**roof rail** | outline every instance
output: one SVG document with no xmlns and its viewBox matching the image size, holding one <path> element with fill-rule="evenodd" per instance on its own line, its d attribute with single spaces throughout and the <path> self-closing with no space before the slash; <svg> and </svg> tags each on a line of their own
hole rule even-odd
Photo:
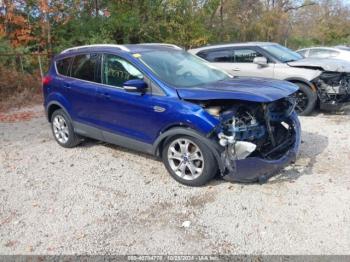
<svg viewBox="0 0 350 262">
<path fill-rule="evenodd" d="M 126 47 L 122 45 L 112 44 L 93 44 L 91 45 L 86 45 L 74 47 L 66 49 L 61 52 L 61 54 L 76 50 L 84 48 L 93 47 L 112 47 L 119 48 L 121 50 L 129 52 L 130 50 Z"/>
<path fill-rule="evenodd" d="M 163 43 L 141 43 L 141 45 L 158 45 L 171 47 L 175 49 L 182 50 L 182 48 L 178 46 L 173 44 Z"/>
</svg>

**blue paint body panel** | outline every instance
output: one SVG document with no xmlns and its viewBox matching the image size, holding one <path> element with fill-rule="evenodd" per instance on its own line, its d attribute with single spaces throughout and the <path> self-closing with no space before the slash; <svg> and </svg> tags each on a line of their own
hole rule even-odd
<svg viewBox="0 0 350 262">
<path fill-rule="evenodd" d="M 90 126 L 104 132 L 108 132 L 154 146 L 157 139 L 161 134 L 174 127 L 187 127 L 199 133 L 205 138 L 220 124 L 219 120 L 208 113 L 200 106 L 184 100 L 195 100 L 228 99 L 268 103 L 290 95 L 297 90 L 296 86 L 288 82 L 275 80 L 239 78 L 232 79 L 190 88 L 175 88 L 163 82 L 146 66 L 137 59 L 133 54 L 147 52 L 153 49 L 163 49 L 172 50 L 168 47 L 160 46 L 127 45 L 131 52 L 123 51 L 117 48 L 109 47 L 95 47 L 63 53 L 55 57 L 48 73 L 52 80 L 49 84 L 44 85 L 44 105 L 47 112 L 52 104 L 56 104 L 64 108 L 74 122 Z M 114 88 L 107 85 L 80 80 L 57 74 L 54 62 L 63 58 L 88 53 L 86 52 L 115 54 L 127 60 L 137 68 L 162 91 L 163 95 L 156 95 L 149 93 L 142 94 L 127 92 L 121 88 Z M 296 139 L 294 148 L 281 159 L 274 161 L 268 161 L 256 158 L 249 158 L 237 161 L 237 167 L 238 180 L 249 180 L 259 174 L 268 172 L 278 167 L 282 167 L 294 159 L 298 152 L 300 141 L 300 126 L 295 114 L 296 130 Z M 160 108 L 160 111 L 156 111 L 155 107 Z"/>
<path fill-rule="evenodd" d="M 184 99 L 199 100 L 224 99 L 244 100 L 245 101 L 262 102 L 266 103 L 274 101 L 290 95 L 298 90 L 297 86 L 289 82 L 284 81 L 260 78 L 234 78 L 229 80 L 221 81 L 210 84 L 203 85 L 199 87 L 183 88 L 177 88 L 180 97 Z"/>
</svg>

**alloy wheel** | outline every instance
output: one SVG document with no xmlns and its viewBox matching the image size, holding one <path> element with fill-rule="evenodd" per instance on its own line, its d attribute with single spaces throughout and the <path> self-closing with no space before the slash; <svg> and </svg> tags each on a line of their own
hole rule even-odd
<svg viewBox="0 0 350 262">
<path fill-rule="evenodd" d="M 59 115 L 56 115 L 52 121 L 53 129 L 55 136 L 58 141 L 63 144 L 67 143 L 67 142 L 69 138 L 69 131 L 68 126 L 63 116 Z"/>
<path fill-rule="evenodd" d="M 168 149 L 167 156 L 169 164 L 174 173 L 181 178 L 187 180 L 193 180 L 199 177 L 203 173 L 204 167 L 204 160 L 203 155 L 199 147 L 192 141 L 188 139 L 180 138 L 173 141 L 170 145 Z"/>
</svg>

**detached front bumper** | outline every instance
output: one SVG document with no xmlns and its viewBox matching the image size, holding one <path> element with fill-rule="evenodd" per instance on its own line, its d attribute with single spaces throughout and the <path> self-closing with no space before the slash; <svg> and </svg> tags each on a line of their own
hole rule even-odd
<svg viewBox="0 0 350 262">
<path fill-rule="evenodd" d="M 301 129 L 299 120 L 296 114 L 297 113 L 293 113 L 291 118 L 295 133 L 295 141 L 293 146 L 280 158 L 276 160 L 267 160 L 262 158 L 254 157 L 248 157 L 245 159 L 239 160 L 235 160 L 234 165 L 231 172 L 223 176 L 224 180 L 235 182 L 264 182 L 275 174 L 284 167 L 291 163 L 295 161 L 298 154 L 301 141 Z"/>
</svg>

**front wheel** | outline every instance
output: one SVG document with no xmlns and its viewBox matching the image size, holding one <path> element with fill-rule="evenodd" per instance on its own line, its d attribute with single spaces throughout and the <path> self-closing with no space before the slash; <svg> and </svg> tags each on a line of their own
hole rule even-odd
<svg viewBox="0 0 350 262">
<path fill-rule="evenodd" d="M 169 139 L 166 143 L 163 149 L 162 156 L 163 162 L 168 171 L 175 180 L 185 185 L 192 186 L 202 186 L 212 179 L 216 174 L 218 170 L 216 161 L 210 149 L 200 140 L 189 136 L 176 136 L 176 137 Z"/>
<path fill-rule="evenodd" d="M 308 85 L 301 83 L 296 83 L 294 84 L 298 85 L 299 89 L 295 94 L 297 104 L 295 109 L 299 116 L 307 116 L 311 114 L 315 108 L 317 100 L 317 93 L 314 92 Z"/>
</svg>

